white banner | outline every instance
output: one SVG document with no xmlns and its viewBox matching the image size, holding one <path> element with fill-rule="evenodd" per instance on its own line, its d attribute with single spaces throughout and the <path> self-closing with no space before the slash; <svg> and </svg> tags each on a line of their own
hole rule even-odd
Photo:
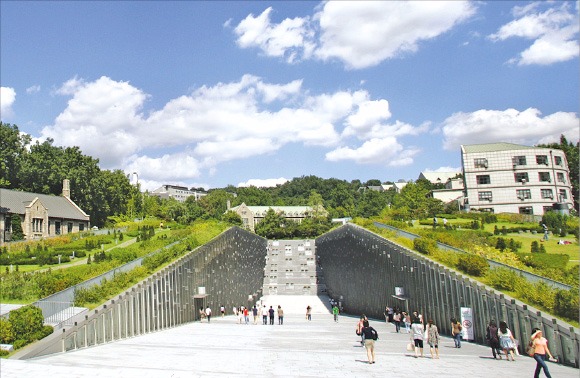
<svg viewBox="0 0 580 378">
<path fill-rule="evenodd" d="M 462 331 L 462 336 L 463 340 L 474 340 L 474 331 L 473 316 L 472 309 L 465 307 L 461 307 L 461 323 L 463 328 Z"/>
</svg>

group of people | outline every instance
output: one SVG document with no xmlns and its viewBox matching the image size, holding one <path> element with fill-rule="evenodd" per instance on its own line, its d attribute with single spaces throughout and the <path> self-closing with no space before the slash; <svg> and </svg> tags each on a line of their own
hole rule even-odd
<svg viewBox="0 0 580 378">
<path fill-rule="evenodd" d="M 500 321 L 498 326 L 495 320 L 491 320 L 486 329 L 486 338 L 491 348 L 494 359 L 502 359 L 502 352 L 504 353 L 507 361 L 515 361 L 515 356 L 517 347 L 517 343 L 511 331 L 508 327 L 506 321 Z M 546 355 L 551 360 L 555 360 L 548 346 L 548 342 L 539 328 L 533 328 L 526 352 L 536 360 L 536 368 L 534 374 L 534 378 L 538 378 L 542 369 L 546 377 L 551 378 L 546 361 Z"/>
<path fill-rule="evenodd" d="M 394 323 L 396 332 L 399 333 L 404 324 L 407 334 L 411 332 L 411 316 L 407 312 L 403 311 L 398 307 L 395 308 L 387 306 L 385 309 L 384 315 L 387 323 Z"/>
<path fill-rule="evenodd" d="M 440 337 L 438 329 L 433 320 L 429 319 L 425 327 L 422 315 L 417 312 L 419 311 L 414 311 L 411 317 L 411 330 L 412 348 L 416 358 L 424 356 L 423 352 L 425 344 L 429 344 L 430 355 L 432 359 L 439 359 L 439 341 Z"/>
</svg>

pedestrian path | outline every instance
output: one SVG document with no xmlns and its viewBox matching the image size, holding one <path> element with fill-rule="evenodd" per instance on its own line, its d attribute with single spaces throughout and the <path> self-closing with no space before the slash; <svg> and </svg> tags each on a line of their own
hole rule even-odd
<svg viewBox="0 0 580 378">
<path fill-rule="evenodd" d="M 289 314 L 285 315 L 283 325 L 240 324 L 234 316 L 212 317 L 211 322 L 196 322 L 166 330 L 90 348 L 29 360 L 0 360 L 0 376 L 4 378 L 43 377 L 137 377 L 141 378 L 186 377 L 224 377 L 247 376 L 274 377 L 395 377 L 399 378 L 452 377 L 476 377 L 504 376 L 512 378 L 533 376 L 535 364 L 532 358 L 521 356 L 514 362 L 493 360 L 489 348 L 464 342 L 461 349 L 454 348 L 452 339 L 443 337 L 440 347 L 440 359 L 416 358 L 404 348 L 410 339 L 407 333 L 396 333 L 393 325 L 377 320 L 370 320 L 380 335 L 376 345 L 376 364 L 369 365 L 359 337 L 355 335 L 356 317 L 340 316 L 338 322 L 334 322 L 331 314 L 313 314 L 312 321 L 307 321 L 304 314 Z M 551 376 L 561 378 L 578 378 L 579 370 L 550 363 Z"/>
</svg>

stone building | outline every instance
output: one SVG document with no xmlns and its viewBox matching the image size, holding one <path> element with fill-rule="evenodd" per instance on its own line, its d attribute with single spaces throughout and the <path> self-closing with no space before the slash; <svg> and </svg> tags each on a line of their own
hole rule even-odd
<svg viewBox="0 0 580 378">
<path fill-rule="evenodd" d="M 276 213 L 280 214 L 285 218 L 300 223 L 305 218 L 313 216 L 315 212 L 320 216 L 327 216 L 328 214 L 326 210 L 321 206 L 316 209 L 310 206 L 249 206 L 243 203 L 240 205 L 228 209 L 235 212 L 242 218 L 242 227 L 251 231 L 255 231 L 255 226 L 264 219 L 269 209 L 273 209 Z"/>
<path fill-rule="evenodd" d="M 11 241 L 13 229 L 12 218 L 16 214 L 20 219 L 21 225 L 25 240 L 30 240 L 83 231 L 90 228 L 90 217 L 70 199 L 70 180 L 63 180 L 63 192 L 61 196 L 57 196 L 34 193 L 5 189 L 0 189 L 0 244 Z"/>
</svg>

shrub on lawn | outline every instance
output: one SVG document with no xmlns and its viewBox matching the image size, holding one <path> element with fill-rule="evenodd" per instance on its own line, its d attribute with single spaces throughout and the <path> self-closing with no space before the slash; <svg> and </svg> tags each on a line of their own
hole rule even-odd
<svg viewBox="0 0 580 378">
<path fill-rule="evenodd" d="M 488 263 L 486 259 L 480 256 L 476 255 L 466 254 L 459 256 L 457 267 L 459 270 L 470 275 L 479 277 L 485 275 L 489 267 Z"/>
<path fill-rule="evenodd" d="M 511 269 L 503 268 L 495 268 L 490 270 L 487 275 L 487 279 L 489 283 L 489 285 L 499 290 L 504 290 L 514 292 L 518 287 L 523 286 L 528 282 L 517 273 Z"/>
<path fill-rule="evenodd" d="M 417 238 L 413 240 L 413 248 L 417 251 L 426 255 L 430 255 L 438 249 L 436 241 L 431 239 L 430 239 L 422 237 L 421 238 Z"/>
</svg>

